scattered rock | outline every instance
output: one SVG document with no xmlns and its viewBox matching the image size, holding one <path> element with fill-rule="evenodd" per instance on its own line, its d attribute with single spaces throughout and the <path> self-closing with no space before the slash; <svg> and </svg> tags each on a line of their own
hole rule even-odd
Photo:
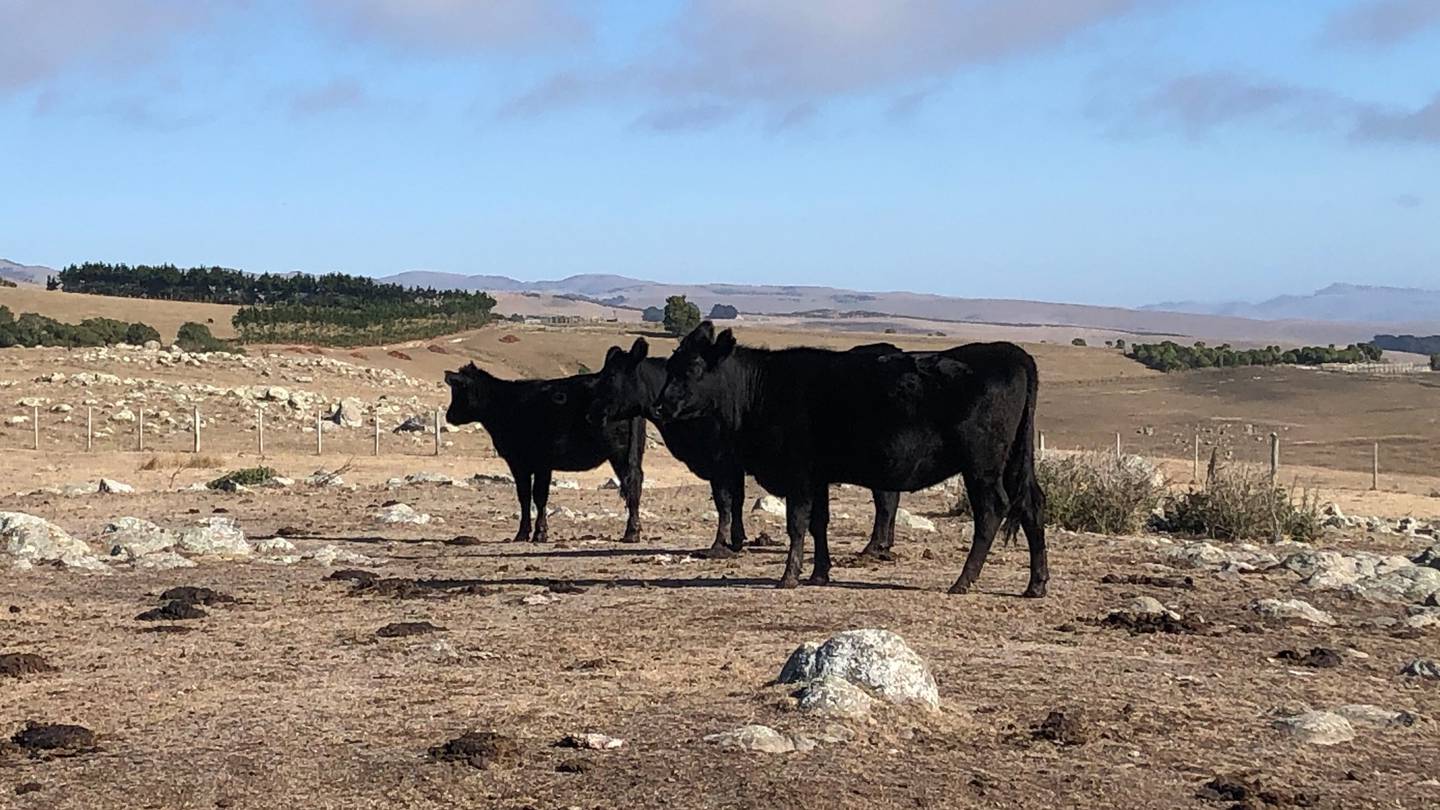
<svg viewBox="0 0 1440 810">
<path fill-rule="evenodd" d="M 310 559 L 323 566 L 330 566 L 337 563 L 352 565 L 368 565 L 375 564 L 375 560 L 363 554 L 339 547 L 333 544 L 328 544 L 307 555 Z"/>
<path fill-rule="evenodd" d="M 408 505 L 401 503 L 396 503 L 381 508 L 374 516 L 378 522 L 389 524 L 423 525 L 430 523 L 432 519 L 430 515 L 418 512 Z"/>
<path fill-rule="evenodd" d="M 1429 680 L 1440 680 L 1440 665 L 1430 660 L 1417 658 L 1408 663 L 1401 671 L 1401 675 Z"/>
<path fill-rule="evenodd" d="M 738 750 L 763 753 L 788 753 L 808 750 L 814 747 L 813 741 L 784 734 L 764 725 L 747 725 L 731 731 L 704 736 L 704 741 L 717 745 L 724 750 Z"/>
<path fill-rule="evenodd" d="M 1277 660 L 1287 661 L 1298 665 L 1313 668 L 1332 668 L 1340 666 L 1342 662 L 1342 657 L 1340 653 L 1333 649 L 1322 647 L 1314 647 L 1308 652 L 1303 654 L 1295 650 L 1286 649 L 1279 652 L 1274 656 Z"/>
<path fill-rule="evenodd" d="M 916 531 L 933 532 L 937 531 L 934 522 L 927 518 L 913 514 L 901 506 L 896 512 L 896 526 Z"/>
<path fill-rule="evenodd" d="M 1293 793 L 1263 786 L 1258 777 L 1250 777 L 1217 775 L 1198 790 L 1195 797 L 1201 800 L 1213 802 L 1234 802 L 1230 810 L 1259 810 L 1271 807 L 1310 807 L 1318 804 L 1318 798 L 1310 795 Z"/>
<path fill-rule="evenodd" d="M 1079 709 L 1064 710 L 1051 710 L 1041 723 L 1032 730 L 1034 738 L 1049 741 L 1061 746 L 1073 746 L 1084 745 L 1090 737 L 1085 727 L 1083 710 Z"/>
<path fill-rule="evenodd" d="M 1335 625 L 1335 620 L 1329 614 L 1300 599 L 1281 600 L 1277 599 L 1261 599 L 1251 604 L 1251 609 L 1263 618 L 1286 621 L 1297 620 L 1320 625 Z"/>
<path fill-rule="evenodd" d="M 353 397 L 346 397 L 337 404 L 335 410 L 329 415 L 328 420 L 342 427 L 351 428 L 363 426 L 364 422 L 364 403 Z"/>
<path fill-rule="evenodd" d="M 590 750 L 614 750 L 622 748 L 625 744 L 625 740 L 598 733 L 585 733 L 581 734 L 568 734 L 556 743 L 557 747 Z"/>
<path fill-rule="evenodd" d="M 496 766 L 512 765 L 520 759 L 520 748 L 517 742 L 509 736 L 494 732 L 469 731 L 463 735 L 430 749 L 429 754 L 434 760 L 462 762 L 475 768 L 486 769 Z"/>
<path fill-rule="evenodd" d="M 147 520 L 127 516 L 117 518 L 106 525 L 101 531 L 100 541 L 108 547 L 108 553 L 113 557 L 121 557 L 128 561 L 171 549 L 179 541 L 176 535 Z"/>
<path fill-rule="evenodd" d="M 1316 745 L 1332 745 L 1352 741 L 1355 736 L 1353 727 L 1348 719 L 1340 714 L 1327 711 L 1311 711 L 1298 715 L 1277 719 L 1274 724 L 1276 728 L 1289 734 L 1301 742 Z"/>
<path fill-rule="evenodd" d="M 863 719 L 870 714 L 873 700 L 865 690 L 841 678 L 828 675 L 811 681 L 798 693 L 798 709 L 803 713 L 825 718 L 852 720 Z"/>
<path fill-rule="evenodd" d="M 57 562 L 68 567 L 92 571 L 107 570 L 103 562 L 93 555 L 89 546 L 48 521 L 28 514 L 12 512 L 0 512 L 0 553 L 18 563 Z"/>
<path fill-rule="evenodd" d="M 135 490 L 132 486 L 113 479 L 101 478 L 98 483 L 98 492 L 102 494 L 133 494 Z"/>
<path fill-rule="evenodd" d="M 187 553 L 204 556 L 249 557 L 253 551 L 243 532 L 232 519 L 223 517 L 212 517 L 201 520 L 199 526 L 185 530 L 180 536 L 177 545 L 180 550 Z"/>
<path fill-rule="evenodd" d="M 288 540 L 277 536 L 258 541 L 255 545 L 255 550 L 260 554 L 273 556 L 294 554 L 297 550 L 296 546 Z"/>
<path fill-rule="evenodd" d="M 1128 630 L 1133 635 L 1155 633 L 1196 633 L 1204 631 L 1204 623 L 1196 617 L 1184 616 L 1170 609 L 1152 597 L 1142 596 L 1133 600 L 1127 607 L 1110 611 L 1100 622 L 1101 626 Z"/>
<path fill-rule="evenodd" d="M 5 653 L 0 655 L 0 677 L 19 677 L 23 675 L 53 672 L 56 668 L 52 666 L 40 655 L 31 653 Z"/>
<path fill-rule="evenodd" d="M 892 703 L 920 703 L 933 709 L 939 706 L 938 690 L 934 679 L 924 661 L 896 634 L 880 629 L 862 629 L 842 632 L 817 645 L 804 645 L 793 652 L 782 670 L 780 683 L 795 682 L 807 672 L 812 679 L 835 677 L 865 688 L 875 695 Z"/>
<path fill-rule="evenodd" d="M 394 638 L 425 634 L 444 631 L 446 629 L 426 621 L 411 621 L 405 622 L 390 623 L 376 630 L 375 635 L 382 638 Z"/>
<path fill-rule="evenodd" d="M 478 537 L 471 535 L 459 535 L 443 542 L 445 545 L 454 546 L 477 546 L 483 543 Z"/>
<path fill-rule="evenodd" d="M 357 569 L 342 569 L 333 572 L 326 576 L 324 580 L 333 581 L 347 581 L 358 585 L 375 583 L 380 577 L 379 573 Z"/>
<path fill-rule="evenodd" d="M 1358 725 L 1378 727 L 1409 727 L 1415 723 L 1416 717 L 1408 712 L 1387 710 L 1381 707 L 1368 704 L 1347 704 L 1336 708 L 1333 712 L 1345 718 L 1354 725 Z"/>
<path fill-rule="evenodd" d="M 786 516 L 786 508 L 784 500 L 769 494 L 757 498 L 752 507 L 752 511 L 756 511 L 780 517 Z"/>
<path fill-rule="evenodd" d="M 234 603 L 238 600 L 231 596 L 206 587 L 188 586 L 178 586 L 167 589 L 157 597 L 162 601 L 177 601 L 195 605 L 213 606 Z"/>
</svg>

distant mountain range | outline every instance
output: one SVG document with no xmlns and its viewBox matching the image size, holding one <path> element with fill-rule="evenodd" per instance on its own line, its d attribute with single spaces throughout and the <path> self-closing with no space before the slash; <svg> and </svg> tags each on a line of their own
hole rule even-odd
<svg viewBox="0 0 1440 810">
<path fill-rule="evenodd" d="M 867 292 L 816 286 L 724 284 L 669 284 L 614 275 L 579 275 L 557 280 L 520 281 L 504 276 L 412 271 L 386 277 L 382 280 L 427 287 L 578 296 L 615 307 L 638 308 L 661 305 L 669 295 L 685 295 L 705 312 L 716 303 L 734 305 L 743 313 L 837 318 L 867 313 L 940 321 L 1018 325 L 1052 325 L 1097 328 L 1148 335 L 1223 337 L 1237 341 L 1281 341 L 1346 342 L 1367 340 L 1378 333 L 1400 329 L 1416 333 L 1440 332 L 1440 292 L 1342 284 L 1335 284 L 1308 296 L 1284 296 L 1260 304 L 1176 302 L 1132 309 L 1004 299 L 972 299 L 906 292 Z"/>
<path fill-rule="evenodd" d="M 47 277 L 56 273 L 54 269 L 43 266 L 32 266 L 19 264 L 5 259 L 0 259 L 0 277 L 18 284 L 25 284 L 44 285 Z"/>
<path fill-rule="evenodd" d="M 1308 295 L 1284 295 L 1257 303 L 1239 302 L 1210 303 L 1190 301 L 1168 302 L 1142 307 L 1143 310 L 1237 317 L 1264 320 L 1311 320 L 1341 322 L 1410 323 L 1440 321 L 1440 290 L 1431 290 L 1336 283 Z"/>
</svg>

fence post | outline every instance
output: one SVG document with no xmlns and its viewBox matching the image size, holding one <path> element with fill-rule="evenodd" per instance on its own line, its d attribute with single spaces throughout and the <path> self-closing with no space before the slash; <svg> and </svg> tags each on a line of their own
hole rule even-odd
<svg viewBox="0 0 1440 810">
<path fill-rule="evenodd" d="M 38 412 L 38 406 L 32 406 L 32 420 L 33 442 L 33 449 L 37 451 L 40 449 L 40 434 Z"/>
<path fill-rule="evenodd" d="M 1122 458 L 1122 446 L 1121 433 L 1117 432 L 1115 436 L 1115 451 L 1117 462 Z"/>
<path fill-rule="evenodd" d="M 380 443 L 381 439 L 380 422 L 380 416 L 378 410 L 373 415 L 373 444 L 372 455 L 378 457 L 380 453 Z"/>
<path fill-rule="evenodd" d="M 200 436 L 201 432 L 201 427 L 200 414 L 198 406 L 193 406 L 192 411 L 193 443 L 192 452 L 196 454 L 200 453 L 201 440 Z"/>
<path fill-rule="evenodd" d="M 93 450 L 93 406 L 87 406 L 86 431 L 86 451 L 89 452 Z"/>
<path fill-rule="evenodd" d="M 316 450 L 317 456 L 323 455 L 323 433 L 321 421 L 321 414 L 317 411 L 315 415 Z"/>
<path fill-rule="evenodd" d="M 1280 440 L 1277 432 L 1270 433 L 1270 476 L 1272 483 L 1277 479 L 1279 470 L 1280 460 Z"/>
<path fill-rule="evenodd" d="M 1372 491 L 1378 491 L 1379 467 L 1379 443 L 1378 441 L 1373 444 L 1372 469 Z"/>
<path fill-rule="evenodd" d="M 265 453 L 264 446 L 264 409 L 257 406 L 257 448 L 259 456 L 263 458 Z"/>
<path fill-rule="evenodd" d="M 1038 450 L 1039 458 L 1043 460 L 1045 454 L 1046 444 L 1044 431 L 1039 431 L 1038 436 Z"/>
<path fill-rule="evenodd" d="M 434 413 L 434 455 L 439 456 L 441 448 L 441 411 L 437 408 Z"/>
<path fill-rule="evenodd" d="M 137 420 L 137 447 L 140 452 L 144 452 L 144 408 L 138 409 Z"/>
<path fill-rule="evenodd" d="M 1192 480 L 1199 482 L 1200 450 L 1200 438 L 1197 432 L 1194 437 L 1194 441 L 1192 473 Z"/>
</svg>

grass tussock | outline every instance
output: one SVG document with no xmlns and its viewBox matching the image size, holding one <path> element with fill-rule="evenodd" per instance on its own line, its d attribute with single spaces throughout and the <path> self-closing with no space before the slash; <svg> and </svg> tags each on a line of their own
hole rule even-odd
<svg viewBox="0 0 1440 810">
<path fill-rule="evenodd" d="M 260 466 L 231 471 L 207 483 L 207 489 L 222 490 L 235 486 L 244 486 L 249 487 L 261 484 L 277 475 L 276 471 L 267 467 Z"/>
<path fill-rule="evenodd" d="M 1193 487 L 1168 501 L 1158 527 L 1166 531 L 1221 540 L 1242 541 L 1263 541 L 1287 539 L 1304 542 L 1312 541 L 1321 535 L 1323 520 L 1318 493 L 1297 484 L 1288 487 L 1272 481 L 1267 471 L 1248 465 L 1220 466 L 1212 464 L 1204 485 Z"/>
<path fill-rule="evenodd" d="M 1068 530 L 1120 535 L 1137 533 L 1143 529 L 1161 504 L 1166 492 L 1166 482 L 1148 462 L 1135 456 L 1117 457 L 1106 453 L 1050 455 L 1036 461 L 1036 477 L 1047 498 L 1046 512 L 1047 524 Z M 952 514 L 968 516 L 971 512 L 968 496 L 963 488 Z"/>
</svg>

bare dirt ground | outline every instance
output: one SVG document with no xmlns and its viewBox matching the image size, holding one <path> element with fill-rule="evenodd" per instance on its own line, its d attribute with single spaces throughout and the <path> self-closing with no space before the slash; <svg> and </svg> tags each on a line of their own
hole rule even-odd
<svg viewBox="0 0 1440 810">
<path fill-rule="evenodd" d="M 203 560 L 194 568 L 147 572 L 116 564 L 108 576 L 43 566 L 27 572 L 0 568 L 0 653 L 37 653 L 55 670 L 0 678 L 0 741 L 32 721 L 79 724 L 96 732 L 95 749 L 65 757 L 0 751 L 0 808 L 541 807 L 1232 807 L 1196 795 L 1215 775 L 1252 775 L 1280 799 L 1322 807 L 1430 808 L 1440 802 L 1433 757 L 1440 748 L 1440 693 L 1435 682 L 1398 675 L 1412 658 L 1437 658 L 1437 627 L 1400 631 L 1380 624 L 1407 616 L 1407 606 L 1300 588 L 1298 575 L 1281 569 L 1242 574 L 1174 567 L 1163 540 L 1052 533 L 1052 595 L 1024 601 L 1025 548 L 997 545 L 976 594 L 945 595 L 964 558 L 970 531 L 940 494 L 906 494 L 902 505 L 937 522 L 938 533 L 901 529 L 896 563 L 849 564 L 871 525 L 869 493 L 837 488 L 831 541 L 842 561 L 830 587 L 775 591 L 783 548 L 757 545 L 737 560 L 688 559 L 712 538 L 708 491 L 656 446 L 647 451 L 644 543 L 622 546 L 618 497 L 597 489 L 609 471 L 559 475 L 579 487 L 553 491 L 552 545 L 512 544 L 516 505 L 507 485 L 383 487 L 386 478 L 426 470 L 460 477 L 503 469 L 482 431 L 447 432 L 438 458 L 431 437 L 389 434 L 391 424 L 444 403 L 439 371 L 473 358 L 516 376 L 597 368 L 607 346 L 635 337 L 622 327 L 574 331 L 507 326 L 427 343 L 321 354 L 281 347 L 252 353 L 251 366 L 216 360 L 198 366 L 54 351 L 0 351 L 0 416 L 31 414 L 18 400 L 41 396 L 42 451 L 28 450 L 32 425 L 0 426 L 0 510 L 36 514 L 93 544 L 106 521 L 128 514 L 178 529 L 215 514 L 234 518 L 253 540 L 283 531 L 303 553 L 331 545 L 370 559 L 337 565 Z M 1039 414 L 1053 446 L 1105 446 L 1122 430 L 1127 449 L 1175 458 L 1165 468 L 1183 486 L 1194 425 L 1227 428 L 1208 437 L 1241 459 L 1258 434 L 1287 426 L 1286 471 L 1316 483 L 1349 513 L 1440 518 L 1432 448 L 1438 437 L 1429 380 L 1375 380 L 1294 370 L 1161 376 L 1105 350 L 1036 345 L 1046 396 Z M 818 721 L 797 713 L 788 687 L 770 685 L 797 644 L 863 626 L 898 632 L 929 664 L 940 686 L 941 711 L 879 706 L 870 721 Z M 267 464 L 293 478 L 344 465 L 352 489 L 305 487 L 234 494 L 177 490 L 255 462 L 254 409 L 267 409 Z M 1281 715 L 1358 703 L 1409 713 L 1411 725 L 1357 727 L 1355 740 L 1328 748 L 1300 743 L 1273 727 Z M 201 585 L 236 597 L 169 633 L 138 619 L 167 587 Z M 1198 633 L 1130 634 L 1098 620 L 1142 594 L 1203 622 Z M 723 752 L 702 737 L 750 723 L 827 739 L 806 753 Z M 371 458 L 371 428 L 325 428 L 325 453 L 314 456 L 313 416 L 348 396 L 383 410 L 385 454 Z M 472 729 L 509 735 L 518 750 L 488 770 L 430 758 L 429 749 Z M 1341 435 L 1386 438 L 1396 460 L 1379 493 L 1369 493 L 1368 464 L 1346 464 Z M 1262 620 L 1249 608 L 1255 599 L 1299 596 L 1335 616 L 1333 627 Z M 779 345 L 888 339 L 914 349 L 944 344 L 945 339 L 823 335 L 741 328 L 741 340 Z M 1328 535 L 1325 547 L 1413 555 L 1431 540 L 1392 534 Z M 391 596 L 325 578 L 340 567 L 421 583 Z M 129 449 L 134 424 L 108 420 L 119 404 L 151 409 L 154 433 L 144 454 Z M 134 485 L 137 494 L 68 496 L 42 491 L 106 476 Z M 1057 744 L 1034 734 L 1052 709 L 1080 718 L 1077 744 Z M 373 514 L 394 499 L 434 517 L 428 526 L 381 525 Z M 618 751 L 578 751 L 554 746 L 564 735 L 587 731 L 625 739 Z M 1338 668 L 1314 669 L 1274 656 L 1320 646 L 1342 652 Z M 1106 574 L 1193 578 L 1193 588 L 1101 583 Z M 209 422 L 199 458 L 188 453 L 187 412 L 198 403 Z M 93 454 L 82 453 L 85 408 L 112 430 Z M 305 392 L 301 407 L 252 396 L 255 385 Z M 442 629 L 398 638 L 376 633 L 391 623 L 426 621 Z M 779 519 L 747 511 L 751 535 L 782 536 Z"/>
</svg>

